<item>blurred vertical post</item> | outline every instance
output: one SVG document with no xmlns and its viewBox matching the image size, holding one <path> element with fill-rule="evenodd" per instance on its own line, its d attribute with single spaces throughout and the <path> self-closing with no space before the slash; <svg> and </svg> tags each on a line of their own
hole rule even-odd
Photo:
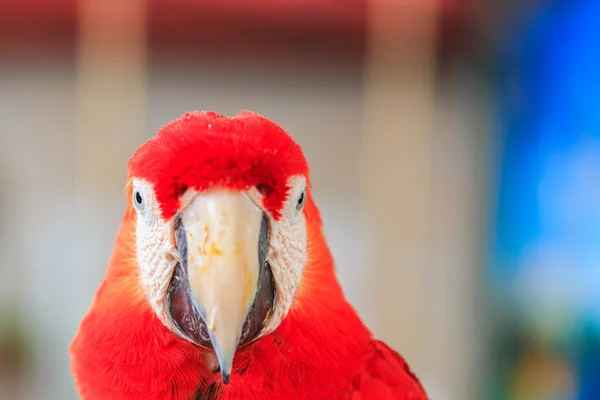
<svg viewBox="0 0 600 400">
<path fill-rule="evenodd" d="M 115 161 L 121 161 L 129 156 L 129 149 L 143 128 L 145 116 L 146 78 L 146 0 L 132 0 L 124 2 L 117 0 L 79 0 L 79 27 L 77 56 L 78 78 L 78 101 L 79 109 L 76 147 L 78 177 L 87 190 L 97 190 L 114 189 L 123 184 L 124 171 L 123 164 Z"/>
<path fill-rule="evenodd" d="M 79 0 L 77 63 L 78 116 L 75 143 L 75 189 L 80 210 L 83 250 L 79 250 L 88 275 L 82 276 L 82 296 L 88 297 L 90 292 L 95 290 L 104 271 L 112 242 L 112 237 L 98 246 L 98 234 L 114 234 L 124 208 L 123 189 L 126 177 L 126 163 L 143 134 L 145 126 L 146 88 L 146 0 Z"/>
<path fill-rule="evenodd" d="M 429 384 L 431 371 L 428 354 L 429 336 L 429 304 L 428 281 L 431 277 L 431 249 L 432 165 L 434 114 L 435 45 L 437 20 L 429 2 L 397 1 L 374 1 L 370 2 L 368 45 L 366 57 L 364 92 L 364 136 L 361 181 L 367 215 L 369 219 L 373 245 L 371 261 L 374 309 L 384 310 L 376 318 L 375 333 L 406 356 L 414 370 Z"/>
<path fill-rule="evenodd" d="M 478 328 L 476 324 L 477 307 L 483 226 L 484 183 L 487 169 L 487 144 L 481 90 L 456 74 L 445 92 L 436 86 L 436 59 L 437 14 L 431 2 L 373 2 L 371 6 L 369 44 L 365 74 L 365 126 L 361 181 L 374 249 L 371 260 L 374 309 L 386 310 L 376 318 L 375 332 L 403 354 L 420 377 L 434 399 L 476 399 L 477 375 Z"/>
</svg>

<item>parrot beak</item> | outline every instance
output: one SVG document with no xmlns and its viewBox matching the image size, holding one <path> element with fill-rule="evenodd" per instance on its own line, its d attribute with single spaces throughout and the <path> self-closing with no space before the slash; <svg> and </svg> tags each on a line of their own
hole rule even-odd
<svg viewBox="0 0 600 400">
<path fill-rule="evenodd" d="M 270 300 L 269 310 L 273 303 L 274 289 L 271 272 L 265 260 L 268 247 L 269 223 L 265 213 L 244 193 L 222 190 L 199 193 L 179 215 L 180 220 L 175 232 L 182 266 L 186 272 L 191 300 L 204 323 L 203 327 L 217 356 L 223 382 L 228 383 L 232 368 L 233 359 L 241 338 L 251 335 L 254 339 L 263 327 L 269 313 L 263 312 L 265 300 L 259 305 L 254 304 L 261 286 Z M 268 281 L 272 285 L 260 285 L 261 281 Z M 262 311 L 255 315 L 257 309 Z"/>
</svg>

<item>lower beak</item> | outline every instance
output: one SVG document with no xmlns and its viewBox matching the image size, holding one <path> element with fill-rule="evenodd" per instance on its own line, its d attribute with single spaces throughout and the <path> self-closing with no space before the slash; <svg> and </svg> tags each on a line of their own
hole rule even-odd
<svg viewBox="0 0 600 400">
<path fill-rule="evenodd" d="M 180 215 L 182 231 L 177 232 L 178 246 L 182 241 L 179 236 L 185 234 L 185 249 L 180 248 L 183 266 L 187 268 L 187 273 L 192 299 L 206 325 L 210 339 L 218 359 L 224 383 L 228 383 L 233 361 L 247 314 L 255 299 L 261 266 L 265 263 L 266 247 L 268 240 L 268 221 L 262 210 L 244 193 L 221 190 L 214 190 L 209 192 L 198 194 L 190 205 L 185 208 Z"/>
</svg>

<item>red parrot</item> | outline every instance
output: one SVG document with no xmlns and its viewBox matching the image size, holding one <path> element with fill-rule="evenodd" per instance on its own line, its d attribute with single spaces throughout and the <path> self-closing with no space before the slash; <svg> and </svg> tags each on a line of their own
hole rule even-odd
<svg viewBox="0 0 600 400">
<path fill-rule="evenodd" d="M 249 111 L 230 118 L 213 112 L 190 112 L 160 129 L 156 135 L 140 147 L 129 161 L 126 191 L 129 200 L 106 275 L 70 346 L 71 366 L 78 392 L 83 400 L 317 399 L 383 400 L 387 399 L 426 400 L 427 394 L 402 357 L 382 342 L 374 339 L 345 297 L 335 275 L 334 263 L 323 234 L 321 217 L 311 195 L 308 164 L 299 145 L 276 123 Z"/>
</svg>

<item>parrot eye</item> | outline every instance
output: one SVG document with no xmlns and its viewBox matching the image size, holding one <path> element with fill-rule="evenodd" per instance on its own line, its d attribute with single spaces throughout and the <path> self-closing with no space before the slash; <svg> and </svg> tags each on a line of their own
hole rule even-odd
<svg viewBox="0 0 600 400">
<path fill-rule="evenodd" d="M 145 202 L 143 197 L 140 191 L 136 189 L 134 192 L 133 197 L 133 201 L 135 208 L 139 211 L 143 211 L 145 208 Z"/>
<path fill-rule="evenodd" d="M 302 211 L 306 201 L 306 192 L 307 191 L 303 190 L 299 197 L 296 205 L 296 209 L 298 212 Z"/>
</svg>

